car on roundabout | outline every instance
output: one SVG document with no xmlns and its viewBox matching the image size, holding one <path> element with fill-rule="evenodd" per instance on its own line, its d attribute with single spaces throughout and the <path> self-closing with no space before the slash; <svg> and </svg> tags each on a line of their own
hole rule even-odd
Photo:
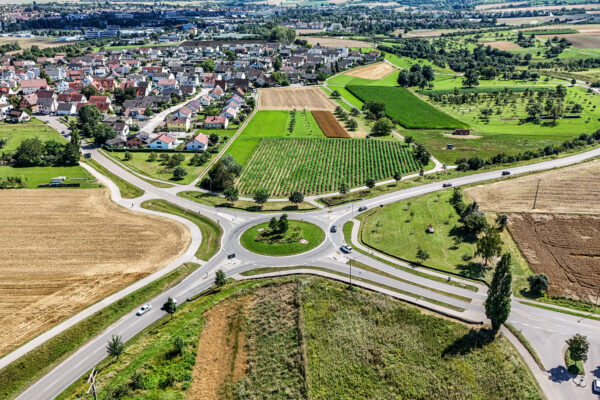
<svg viewBox="0 0 600 400">
<path fill-rule="evenodd" d="M 352 247 L 348 244 L 344 243 L 340 248 L 342 252 L 347 253 L 347 254 L 352 252 Z"/>
</svg>

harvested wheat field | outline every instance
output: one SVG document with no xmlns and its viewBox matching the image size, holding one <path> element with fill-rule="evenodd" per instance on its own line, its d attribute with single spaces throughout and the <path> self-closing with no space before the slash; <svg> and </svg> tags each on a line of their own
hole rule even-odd
<svg viewBox="0 0 600 400">
<path fill-rule="evenodd" d="M 466 193 L 480 204 L 481 209 L 488 211 L 513 212 L 583 213 L 600 213 L 600 185 L 598 185 L 598 176 L 600 172 L 600 160 L 594 160 L 588 162 L 550 171 L 507 180 L 487 185 L 482 185 L 466 189 Z M 539 190 L 535 210 L 533 206 L 539 181 Z"/>
<path fill-rule="evenodd" d="M 326 137 L 333 138 L 350 138 L 350 136 L 340 124 L 330 111 L 312 111 L 312 114 L 323 133 Z"/>
<path fill-rule="evenodd" d="M 261 89 L 259 93 L 259 108 L 266 110 L 289 110 L 293 109 L 302 110 L 320 110 L 331 111 L 335 110 L 337 103 L 333 102 L 318 86 L 311 86 L 307 87 L 296 87 L 274 88 Z"/>
<path fill-rule="evenodd" d="M 337 47 L 360 48 L 369 48 L 374 47 L 374 44 L 369 42 L 349 39 L 339 38 L 326 37 L 306 36 L 299 36 L 298 39 L 305 40 L 310 44 L 314 46 L 319 45 L 326 47 Z"/>
<path fill-rule="evenodd" d="M 600 274 L 600 216 L 557 214 L 524 214 L 509 214 L 509 230 L 527 261 L 532 270 L 536 273 L 543 273 L 547 275 L 550 283 L 549 295 L 579 299 L 593 302 L 597 293 Z"/>
<path fill-rule="evenodd" d="M 352 70 L 345 73 L 345 75 L 366 79 L 373 80 L 377 80 L 382 78 L 392 73 L 396 70 L 392 65 L 386 62 L 381 62 L 383 63 L 378 63 L 360 67 Z"/>
<path fill-rule="evenodd" d="M 188 247 L 191 240 L 190 234 L 185 226 L 164 218 L 131 212 L 111 202 L 108 191 L 96 189 L 66 190 L 0 190 L 0 213 L 2 220 L 0 227 L 0 246 L 2 253 L 0 260 L 0 324 L 3 328 L 0 333 L 0 354 L 3 354 L 69 317 L 85 307 L 123 288 L 173 261 Z"/>
<path fill-rule="evenodd" d="M 510 50 L 521 49 L 521 46 L 513 42 L 507 41 L 494 41 L 492 42 L 488 42 L 483 44 L 486 46 L 490 46 L 493 48 L 500 50 Z"/>
</svg>

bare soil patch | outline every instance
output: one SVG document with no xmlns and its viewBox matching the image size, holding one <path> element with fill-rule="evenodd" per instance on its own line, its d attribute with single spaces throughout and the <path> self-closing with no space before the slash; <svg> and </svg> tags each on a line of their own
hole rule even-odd
<svg viewBox="0 0 600 400">
<path fill-rule="evenodd" d="M 188 247 L 191 240 L 190 233 L 183 225 L 164 218 L 131 212 L 111 202 L 107 191 L 98 189 L 76 190 L 47 189 L 43 190 L 0 190 L 0 213 L 2 220 L 0 227 L 0 246 L 2 253 L 0 264 L 0 352 L 1 355 L 71 316 L 75 313 L 163 267 L 175 259 Z"/>
<path fill-rule="evenodd" d="M 455 135 L 450 133 L 448 134 L 444 134 L 445 137 L 456 139 L 477 139 L 481 138 L 481 136 L 473 135 Z"/>
<path fill-rule="evenodd" d="M 600 33 L 595 36 L 564 35 L 574 48 L 587 49 L 593 49 L 600 48 Z"/>
<path fill-rule="evenodd" d="M 326 137 L 333 138 L 350 138 L 350 136 L 340 124 L 330 111 L 312 111 L 313 116 Z"/>
<path fill-rule="evenodd" d="M 547 275 L 550 283 L 549 295 L 579 299 L 594 302 L 600 280 L 600 241 L 597 240 L 600 235 L 600 216 L 555 214 L 509 214 L 509 230 L 527 261 L 532 270 L 536 273 L 543 273 Z"/>
<path fill-rule="evenodd" d="M 482 185 L 466 189 L 466 193 L 479 203 L 481 208 L 486 211 L 509 212 L 581 213 L 600 214 L 600 185 L 598 185 L 598 176 L 600 172 L 600 159 L 568 167 L 502 181 L 487 185 Z M 533 208 L 538 182 L 539 188 L 535 210 Z"/>
<path fill-rule="evenodd" d="M 318 110 L 331 111 L 335 110 L 337 103 L 333 102 L 318 86 L 310 86 L 306 87 L 296 87 L 274 88 L 261 89 L 259 95 L 259 108 L 267 110 L 289 110 L 293 109 L 302 110 Z"/>
<path fill-rule="evenodd" d="M 205 315 L 205 321 L 198 347 L 196 362 L 193 373 L 194 380 L 187 396 L 188 400 L 219 400 L 221 388 L 225 383 L 234 383 L 245 375 L 247 366 L 246 343 L 244 325 L 247 309 L 251 301 L 250 295 L 235 299 L 227 300 L 210 309 Z"/>
<path fill-rule="evenodd" d="M 352 70 L 345 73 L 345 75 L 366 79 L 373 80 L 377 80 L 383 78 L 388 75 L 392 73 L 396 70 L 393 66 L 386 62 L 383 62 L 360 67 Z"/>
<path fill-rule="evenodd" d="M 325 47 L 337 47 L 360 48 L 368 48 L 375 47 L 375 44 L 363 41 L 348 39 L 342 37 L 338 38 L 328 37 L 304 36 L 299 36 L 299 39 L 306 40 L 310 44 L 314 46 L 318 44 Z"/>
<path fill-rule="evenodd" d="M 510 50 L 521 49 L 521 46 L 513 42 L 507 41 L 492 41 L 494 42 L 489 42 L 485 43 L 486 47 L 488 45 L 494 48 L 501 50 Z"/>
</svg>

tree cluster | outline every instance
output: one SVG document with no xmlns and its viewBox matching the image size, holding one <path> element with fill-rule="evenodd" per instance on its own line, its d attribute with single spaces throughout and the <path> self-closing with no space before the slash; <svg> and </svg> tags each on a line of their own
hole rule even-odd
<svg viewBox="0 0 600 400">
<path fill-rule="evenodd" d="M 401 70 L 398 76 L 397 81 L 398 85 L 405 87 L 412 87 L 417 86 L 422 89 L 426 87 L 429 83 L 433 81 L 435 77 L 434 71 L 431 65 L 426 65 L 422 67 L 418 63 L 411 66 L 410 70 Z"/>
<path fill-rule="evenodd" d="M 238 177 L 242 170 L 242 166 L 236 162 L 234 158 L 230 155 L 226 155 L 219 160 L 211 169 L 208 174 L 208 176 L 201 180 L 200 185 L 202 188 L 216 192 L 221 192 L 228 187 L 233 187 L 235 178 Z"/>
</svg>

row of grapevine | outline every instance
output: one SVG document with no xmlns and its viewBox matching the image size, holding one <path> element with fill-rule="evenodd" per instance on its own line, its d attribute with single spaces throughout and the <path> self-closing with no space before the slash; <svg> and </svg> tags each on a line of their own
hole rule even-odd
<svg viewBox="0 0 600 400">
<path fill-rule="evenodd" d="M 307 195 L 336 191 L 342 182 L 351 187 L 362 186 L 369 177 L 379 181 L 392 178 L 395 172 L 399 171 L 404 175 L 418 171 L 421 167 L 412 155 L 412 150 L 402 142 L 382 140 L 346 139 L 275 138 L 263 138 L 236 183 L 242 194 L 253 194 L 256 189 L 263 188 L 268 189 L 272 196 L 285 197 L 297 190 Z"/>
</svg>

